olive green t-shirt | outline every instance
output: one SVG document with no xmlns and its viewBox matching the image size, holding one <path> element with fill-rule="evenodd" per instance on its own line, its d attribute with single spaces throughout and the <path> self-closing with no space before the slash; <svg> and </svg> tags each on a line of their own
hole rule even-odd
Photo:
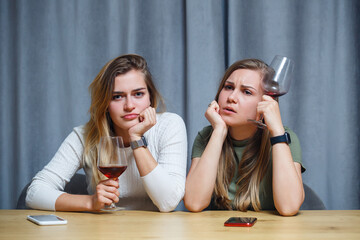
<svg viewBox="0 0 360 240">
<path fill-rule="evenodd" d="M 260 183 L 259 190 L 259 196 L 262 210 L 275 210 L 272 191 L 272 156 L 270 153 L 270 160 L 268 169 Z M 228 196 L 231 201 L 233 201 L 237 190 L 236 179 L 238 179 L 238 175 L 237 166 L 242 158 L 242 155 L 247 143 L 247 140 L 238 141 L 236 140 L 232 140 L 233 145 L 235 154 L 236 166 L 234 170 L 235 172 L 234 176 L 229 186 L 228 192 Z M 192 150 L 192 158 L 196 158 L 201 157 L 210 138 L 212 131 L 212 127 L 207 125 L 203 130 L 199 132 L 196 138 L 195 138 Z M 298 162 L 302 167 L 302 172 L 306 171 L 302 164 L 302 160 L 301 149 L 299 140 L 297 136 L 290 128 L 284 127 L 286 132 L 290 133 L 291 142 L 289 145 L 294 162 Z"/>
</svg>

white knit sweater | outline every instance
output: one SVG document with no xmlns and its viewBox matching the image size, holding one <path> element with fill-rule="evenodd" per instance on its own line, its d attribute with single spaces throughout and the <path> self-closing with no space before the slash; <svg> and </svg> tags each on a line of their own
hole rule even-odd
<svg viewBox="0 0 360 240">
<path fill-rule="evenodd" d="M 157 114 L 157 123 L 149 130 L 144 135 L 148 143 L 148 148 L 154 158 L 158 162 L 158 166 L 145 176 L 140 177 L 131 148 L 126 148 L 126 153 L 128 157 L 128 168 L 119 178 L 119 185 L 120 199 L 117 205 L 127 209 L 171 211 L 175 208 L 184 196 L 187 159 L 187 138 L 185 125 L 181 117 L 173 113 L 165 113 Z M 64 141 L 51 161 L 33 178 L 32 182 L 27 191 L 26 202 L 27 206 L 37 209 L 51 210 L 55 210 L 55 203 L 57 198 L 61 195 L 66 184 L 79 169 L 84 168 L 88 184 L 92 176 L 91 169 L 84 167 L 82 161 L 84 145 L 83 132 L 83 127 L 81 126 L 73 129 L 69 136 Z M 88 193 L 94 194 L 94 186 L 88 185 Z"/>
</svg>

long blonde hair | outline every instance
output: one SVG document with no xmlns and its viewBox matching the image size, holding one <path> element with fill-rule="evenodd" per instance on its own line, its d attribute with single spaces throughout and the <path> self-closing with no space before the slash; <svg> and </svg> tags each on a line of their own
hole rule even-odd
<svg viewBox="0 0 360 240">
<path fill-rule="evenodd" d="M 231 140 L 229 132 L 224 142 L 218 168 L 217 175 L 213 197 L 215 205 L 219 208 L 224 209 L 230 209 L 234 208 L 241 211 L 246 211 L 251 206 L 255 211 L 259 211 L 261 208 L 259 197 L 259 186 L 261 181 L 265 174 L 269 164 L 270 150 L 269 131 L 266 129 L 258 129 L 255 133 L 248 141 L 238 166 L 237 191 L 233 202 L 232 204 L 228 197 L 228 191 L 231 181 L 235 174 L 234 167 L 236 166 L 233 146 Z M 217 102 L 220 94 L 220 93 L 224 86 L 225 82 L 234 71 L 240 69 L 249 69 L 259 72 L 263 81 L 268 78 L 273 74 L 273 70 L 266 64 L 260 60 L 256 59 L 244 59 L 246 60 L 237 61 L 228 68 L 223 77 L 218 89 L 215 99 Z"/>
<path fill-rule="evenodd" d="M 91 105 L 89 111 L 90 115 L 90 119 L 84 127 L 84 134 L 85 144 L 83 158 L 84 166 L 92 169 L 92 177 L 91 184 L 94 188 L 100 180 L 105 177 L 98 171 L 96 162 L 98 154 L 98 144 L 102 136 L 114 136 L 113 124 L 108 111 L 108 107 L 111 101 L 115 78 L 119 75 L 125 74 L 132 70 L 136 70 L 141 71 L 144 75 L 144 79 L 148 89 L 150 97 L 151 107 L 156 109 L 159 104 L 161 109 L 165 108 L 163 100 L 161 96 L 155 87 L 145 59 L 139 55 L 131 54 L 127 54 L 118 57 L 110 61 L 104 66 L 90 85 L 89 89 L 91 96 Z"/>
</svg>

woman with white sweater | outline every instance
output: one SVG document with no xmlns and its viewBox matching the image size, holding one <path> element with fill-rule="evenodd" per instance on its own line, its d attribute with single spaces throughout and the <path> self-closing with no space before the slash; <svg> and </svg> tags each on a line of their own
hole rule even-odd
<svg viewBox="0 0 360 240">
<path fill-rule="evenodd" d="M 187 150 L 187 141 L 186 130 L 183 120 L 176 114 L 167 112 L 157 113 L 155 109 L 162 100 L 154 85 L 145 59 L 137 55 L 130 54 L 118 57 L 112 60 L 105 65 L 90 86 L 91 97 L 90 118 L 86 125 L 75 128 L 65 140 L 53 158 L 34 178 L 27 191 L 26 202 L 27 206 L 37 209 L 64 211 L 98 211 L 113 202 L 117 205 L 126 209 L 171 211 L 176 207 L 183 197 L 185 188 Z M 96 165 L 99 141 L 102 136 L 121 136 L 124 141 L 128 162 L 127 170 L 119 177 L 119 181 L 108 179 L 99 172 Z M 85 170 L 89 195 L 73 195 L 63 192 L 65 186 L 76 172 L 81 168 Z"/>
</svg>

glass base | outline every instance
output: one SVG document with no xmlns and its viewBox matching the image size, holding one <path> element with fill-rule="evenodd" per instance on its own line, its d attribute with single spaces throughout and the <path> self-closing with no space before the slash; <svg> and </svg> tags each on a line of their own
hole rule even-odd
<svg viewBox="0 0 360 240">
<path fill-rule="evenodd" d="M 257 125 L 258 127 L 263 129 L 267 128 L 267 125 L 260 121 L 257 121 L 252 119 L 248 119 L 248 121 L 253 123 Z"/>
<path fill-rule="evenodd" d="M 113 202 L 110 206 L 105 206 L 105 208 L 101 209 L 101 211 L 112 212 L 112 211 L 116 211 L 125 210 L 125 209 L 124 207 L 120 207 L 116 206 Z"/>
<path fill-rule="evenodd" d="M 109 212 L 116 211 L 125 210 L 125 208 L 121 207 L 116 207 L 112 208 L 108 207 L 110 208 L 104 208 L 100 210 L 102 211 Z"/>
</svg>

